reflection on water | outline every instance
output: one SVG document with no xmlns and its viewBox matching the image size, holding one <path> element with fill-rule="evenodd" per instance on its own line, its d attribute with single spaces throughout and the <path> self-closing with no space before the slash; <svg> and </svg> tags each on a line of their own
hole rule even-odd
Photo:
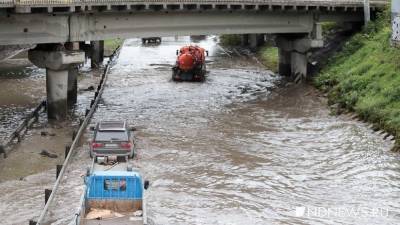
<svg viewBox="0 0 400 225">
<path fill-rule="evenodd" d="M 210 52 L 207 81 L 203 83 L 172 83 L 170 65 L 175 64 L 175 50 L 190 41 L 189 37 L 179 38 L 163 38 L 163 44 L 156 46 L 143 46 L 138 39 L 127 40 L 110 74 L 101 104 L 94 117 L 94 121 L 113 119 L 125 119 L 138 128 L 137 135 L 139 154 L 136 164 L 140 166 L 151 185 L 146 194 L 148 215 L 152 223 L 159 225 L 174 224 L 266 225 L 271 224 L 396 224 L 399 220 L 399 163 L 397 154 L 389 151 L 391 144 L 375 134 L 365 125 L 347 118 L 330 116 L 324 100 L 308 85 L 277 87 L 280 79 L 258 65 L 251 57 L 231 55 L 217 45 L 213 36 L 199 42 Z M 83 182 L 80 176 L 89 162 L 86 146 L 79 150 L 57 201 L 58 208 L 52 212 L 53 221 L 64 225 L 76 208 Z M 320 207 L 326 209 L 367 207 L 388 209 L 388 215 L 379 217 L 338 215 L 334 216 L 295 216 L 296 207 Z M 1 196 L 1 202 L 13 201 L 13 196 Z M 38 193 L 27 194 L 34 200 L 38 200 Z M 28 190 L 27 186 L 18 184 L 19 188 Z M 10 183 L 1 187 L 10 190 Z M 9 212 L 6 206 L 1 211 Z M 14 211 L 17 205 L 13 204 Z"/>
</svg>

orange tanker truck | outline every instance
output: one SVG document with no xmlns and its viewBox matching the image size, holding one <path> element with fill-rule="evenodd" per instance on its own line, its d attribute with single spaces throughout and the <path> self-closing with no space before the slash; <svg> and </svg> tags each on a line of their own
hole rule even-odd
<svg viewBox="0 0 400 225">
<path fill-rule="evenodd" d="M 208 53 L 205 49 L 195 45 L 183 46 L 180 50 L 177 50 L 177 58 L 176 65 L 172 69 L 172 79 L 175 81 L 204 81 L 206 72 L 205 54 Z"/>
</svg>

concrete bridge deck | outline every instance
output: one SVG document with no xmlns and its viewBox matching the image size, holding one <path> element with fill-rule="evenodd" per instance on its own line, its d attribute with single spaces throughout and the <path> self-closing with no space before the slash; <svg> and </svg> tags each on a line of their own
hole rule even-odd
<svg viewBox="0 0 400 225">
<path fill-rule="evenodd" d="M 293 10 L 307 11 L 312 10 L 335 11 L 342 11 L 363 9 L 363 0 L 0 0 L 0 8 L 5 8 L 14 9 L 14 12 L 21 13 L 54 13 L 104 11 L 179 11 L 186 10 L 191 11 L 196 10 L 200 11 L 213 10 Z M 371 8 L 381 7 L 388 4 L 389 0 L 371 0 L 370 3 Z"/>
<path fill-rule="evenodd" d="M 287 33 L 310 33 L 314 29 L 315 23 L 327 21 L 346 22 L 363 22 L 363 0 L 205 0 L 0 0 L 0 45 L 13 45 L 98 40 L 113 38 L 146 37 L 159 36 L 191 35 L 214 34 L 243 34 L 266 33 L 278 34 Z M 387 0 L 370 0 L 371 12 L 389 3 Z"/>
</svg>

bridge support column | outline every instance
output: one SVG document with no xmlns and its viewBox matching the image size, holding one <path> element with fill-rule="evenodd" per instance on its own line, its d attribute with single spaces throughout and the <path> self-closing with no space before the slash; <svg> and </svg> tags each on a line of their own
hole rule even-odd
<svg viewBox="0 0 400 225">
<path fill-rule="evenodd" d="M 68 70 L 56 70 L 46 69 L 46 80 L 47 102 L 48 118 L 50 119 L 61 120 L 65 119 L 67 115 L 68 103 L 67 105 L 68 93 Z"/>
<path fill-rule="evenodd" d="M 90 42 L 91 46 L 91 67 L 94 68 L 98 68 L 103 61 L 104 59 L 104 41 L 92 41 Z"/>
<path fill-rule="evenodd" d="M 263 44 L 264 40 L 264 34 L 249 34 L 248 36 L 248 40 L 249 46 L 251 50 L 255 50 L 260 46 Z"/>
<path fill-rule="evenodd" d="M 38 67 L 46 69 L 46 83 L 47 99 L 48 119 L 63 120 L 67 117 L 68 100 L 69 90 L 75 94 L 77 93 L 74 89 L 76 86 L 76 77 L 77 65 L 84 62 L 84 53 L 79 51 L 64 50 L 64 46 L 55 44 L 47 44 L 43 45 L 39 45 L 34 49 L 30 50 L 28 53 L 28 57 L 31 62 Z M 69 79 L 71 79 L 71 85 L 69 85 Z"/>
<path fill-rule="evenodd" d="M 279 55 L 279 66 L 278 70 L 280 75 L 289 77 L 291 74 L 291 53 L 290 51 L 286 51 L 282 48 L 279 48 L 278 57 Z"/>
<path fill-rule="evenodd" d="M 307 78 L 307 70 L 308 60 L 307 53 L 302 53 L 294 51 L 292 52 L 291 53 L 291 76 L 294 80 L 295 83 L 298 83 Z"/>
<path fill-rule="evenodd" d="M 249 42 L 249 35 L 247 34 L 243 34 L 242 36 L 241 34 L 241 38 L 240 42 L 241 40 L 241 45 L 243 46 L 247 46 Z"/>
<path fill-rule="evenodd" d="M 68 69 L 68 95 L 67 93 L 68 107 L 71 108 L 72 108 L 77 101 L 77 81 L 78 71 L 78 67 L 74 65 L 70 65 L 72 66 Z"/>
<path fill-rule="evenodd" d="M 295 81 L 296 83 L 306 79 L 307 77 L 308 53 L 313 45 L 313 41 L 307 36 L 301 35 L 303 36 L 293 35 L 294 36 L 287 35 L 283 35 L 276 38 L 276 42 L 279 49 L 279 72 L 281 75 L 290 77 L 290 79 Z M 314 45 L 320 44 L 319 42 Z"/>
<path fill-rule="evenodd" d="M 78 70 L 78 65 L 72 64 L 71 64 L 68 69 L 68 89 L 67 98 L 68 108 L 72 108 L 75 104 L 77 101 L 77 80 L 78 74 L 79 68 Z M 66 50 L 73 51 L 79 51 L 80 49 L 80 43 L 78 42 L 67 42 L 65 45 Z"/>
</svg>

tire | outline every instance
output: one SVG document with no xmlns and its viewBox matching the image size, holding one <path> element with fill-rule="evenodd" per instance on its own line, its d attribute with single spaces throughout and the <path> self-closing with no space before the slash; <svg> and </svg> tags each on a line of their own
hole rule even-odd
<svg viewBox="0 0 400 225">
<path fill-rule="evenodd" d="M 178 81 L 180 80 L 176 79 L 176 75 L 178 74 L 178 69 L 177 68 L 173 68 L 172 75 L 172 80 L 174 81 Z"/>
</svg>

